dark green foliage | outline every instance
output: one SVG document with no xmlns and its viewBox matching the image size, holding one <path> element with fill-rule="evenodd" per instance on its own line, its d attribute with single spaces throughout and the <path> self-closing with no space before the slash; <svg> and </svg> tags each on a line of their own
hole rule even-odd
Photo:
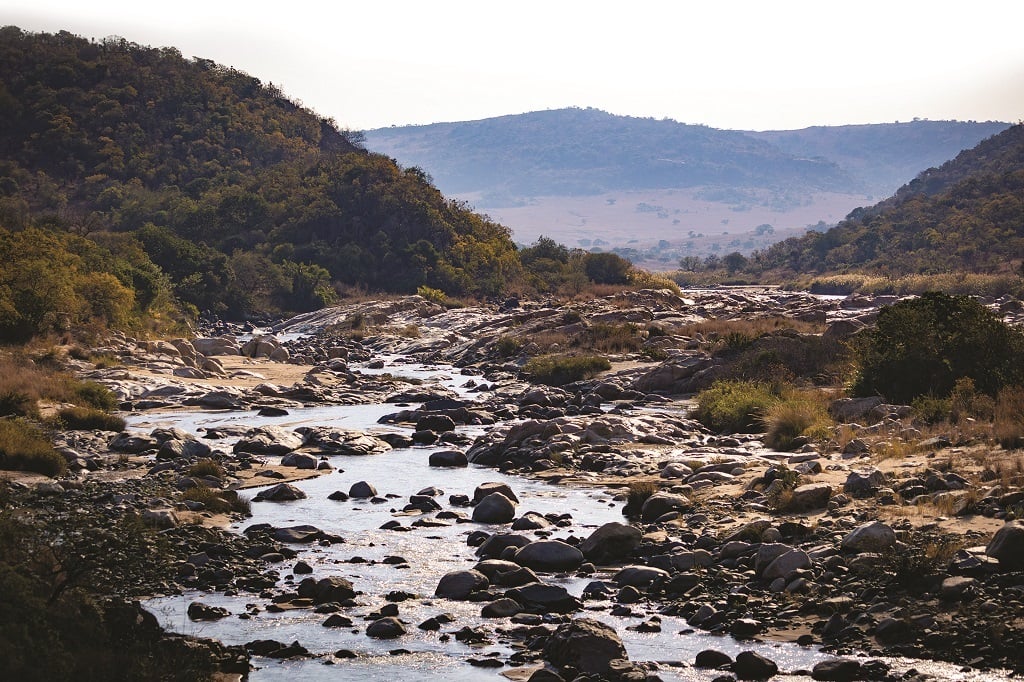
<svg viewBox="0 0 1024 682">
<path fill-rule="evenodd" d="M 590 280 L 598 284 L 625 284 L 628 280 L 628 275 L 632 265 L 628 260 L 614 253 L 591 253 L 586 256 L 584 264 L 585 273 Z"/>
<path fill-rule="evenodd" d="M 610 362 L 604 357 L 588 355 L 568 356 L 549 355 L 532 358 L 522 369 L 532 381 L 553 386 L 558 386 L 592 377 L 601 371 L 605 371 L 611 368 Z"/>
<path fill-rule="evenodd" d="M 882 308 L 876 326 L 861 333 L 855 341 L 860 371 L 852 391 L 857 395 L 881 395 L 891 402 L 907 404 L 919 396 L 945 397 L 950 395 L 958 379 L 969 378 L 977 391 L 993 397 L 1002 387 L 1024 383 L 1024 363 L 1019 362 L 1024 349 L 1024 333 L 1009 327 L 997 316 L 971 297 L 931 293 Z"/>
<path fill-rule="evenodd" d="M 442 196 L 420 169 L 401 169 L 387 156 L 368 153 L 352 142 L 358 139 L 250 76 L 203 59 L 187 59 L 172 48 L 153 49 L 115 38 L 96 43 L 67 34 L 29 34 L 9 26 L 0 33 L 0 225 L 16 232 L 34 224 L 87 236 L 108 246 L 134 244 L 138 255 L 93 270 L 114 275 L 143 311 L 157 298 L 167 276 L 177 297 L 189 307 L 241 318 L 259 306 L 301 311 L 332 302 L 334 282 L 405 293 L 425 284 L 453 295 L 498 293 L 522 271 L 507 229 Z M 0 276 L 0 311 L 9 336 L 35 334 L 49 312 L 63 307 L 22 301 L 7 306 L 5 283 Z M 110 280 L 87 280 L 87 291 L 112 289 Z M 122 311 L 116 307 L 90 311 L 98 317 Z M 54 292 L 67 299 L 67 286 Z"/>
<path fill-rule="evenodd" d="M 62 455 L 56 452 L 44 434 L 29 422 L 19 418 L 0 419 L 0 469 L 31 471 L 53 477 L 61 475 L 67 470 L 67 464 Z"/>
</svg>

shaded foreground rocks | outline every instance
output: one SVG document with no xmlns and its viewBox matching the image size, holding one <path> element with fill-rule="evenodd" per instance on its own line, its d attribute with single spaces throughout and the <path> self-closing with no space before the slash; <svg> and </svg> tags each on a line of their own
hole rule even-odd
<svg viewBox="0 0 1024 682">
<path fill-rule="evenodd" d="M 613 662 L 629 660 L 621 639 L 613 628 L 594 619 L 580 618 L 559 626 L 549 637 L 543 649 L 543 658 L 557 668 L 570 673 L 569 679 L 577 673 L 609 675 L 613 672 Z"/>
</svg>

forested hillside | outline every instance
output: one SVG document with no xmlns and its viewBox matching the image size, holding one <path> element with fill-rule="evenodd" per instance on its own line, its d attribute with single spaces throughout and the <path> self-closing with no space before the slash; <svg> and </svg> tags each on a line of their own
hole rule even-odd
<svg viewBox="0 0 1024 682">
<path fill-rule="evenodd" d="M 135 314 L 157 299 L 162 286 L 191 307 L 239 316 L 257 308 L 310 309 L 332 299 L 334 282 L 392 291 L 412 291 L 422 284 L 456 294 L 497 292 L 519 269 L 518 256 L 505 228 L 442 196 L 421 170 L 400 168 L 388 157 L 361 149 L 356 136 L 288 99 L 272 84 L 201 58 L 186 59 L 176 49 L 144 47 L 116 37 L 94 42 L 66 33 L 32 34 L 7 26 L 0 31 L 0 248 L 9 255 L 35 245 L 37 262 L 47 262 L 54 250 L 92 253 L 61 261 L 76 275 L 110 274 L 109 289 L 119 285 L 118 306 L 131 306 Z M 0 310 L 23 309 L 33 275 L 20 269 L 21 260 L 0 262 Z M 59 313 L 73 322 L 90 313 L 70 305 Z M 18 236 L 31 227 L 55 236 L 41 241 Z M 52 291 L 75 289 L 69 280 L 53 283 Z M 88 247 L 69 239 L 69 235 L 88 236 Z"/>
<path fill-rule="evenodd" d="M 867 209 L 859 209 L 833 229 L 779 242 L 751 260 L 750 266 L 762 270 L 787 270 L 795 272 L 840 272 L 851 270 L 893 275 L 958 271 L 996 273 L 1019 269 L 1024 252 L 1024 125 L 1018 124 L 962 153 L 942 166 L 924 172 L 887 200 Z"/>
</svg>

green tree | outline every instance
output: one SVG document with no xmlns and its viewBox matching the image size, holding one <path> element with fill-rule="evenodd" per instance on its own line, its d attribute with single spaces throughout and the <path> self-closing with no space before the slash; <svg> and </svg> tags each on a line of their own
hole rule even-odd
<svg viewBox="0 0 1024 682">
<path fill-rule="evenodd" d="M 1024 384 L 1024 365 L 1019 361 L 1024 349 L 1024 333 L 1007 325 L 996 315 L 973 298 L 930 292 L 919 297 L 884 307 L 879 313 L 876 326 L 860 334 L 854 343 L 860 368 L 853 390 L 856 395 L 881 395 L 890 401 L 905 404 L 922 395 L 947 397 L 959 379 L 970 378 L 979 392 L 995 396 L 1003 386 Z"/>
</svg>

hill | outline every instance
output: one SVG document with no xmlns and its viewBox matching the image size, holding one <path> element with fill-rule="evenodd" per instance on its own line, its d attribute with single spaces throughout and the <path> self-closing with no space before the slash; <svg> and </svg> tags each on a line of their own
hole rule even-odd
<svg viewBox="0 0 1024 682">
<path fill-rule="evenodd" d="M 1005 130 L 1009 125 L 999 122 L 968 122 L 916 120 L 911 122 L 879 124 L 814 127 L 799 130 L 750 132 L 751 137 L 769 142 L 785 152 L 794 156 L 827 159 L 836 164 L 859 183 L 868 193 L 885 197 L 922 171 L 950 160 L 963 150 L 971 148 L 984 139 Z"/>
<path fill-rule="evenodd" d="M 528 244 L 543 234 L 577 247 L 612 249 L 648 267 L 669 268 L 682 257 L 762 249 L 779 239 L 835 224 L 852 210 L 888 195 L 917 173 L 1006 128 L 1007 124 L 916 121 L 911 123 L 811 128 L 799 131 L 752 132 L 719 130 L 667 120 L 618 116 L 592 109 L 572 108 L 465 122 L 367 130 L 366 146 L 428 171 L 443 191 L 466 200 L 512 228 L 516 240 Z"/>
<path fill-rule="evenodd" d="M 856 183 L 834 164 L 824 159 L 795 158 L 774 145 L 739 132 L 648 118 L 617 116 L 595 109 L 568 108 L 472 121 L 373 130 L 365 132 L 368 147 L 395 156 L 401 163 L 420 166 L 430 173 L 444 190 L 456 194 L 479 193 L 482 206 L 497 206 L 501 200 L 516 201 L 525 197 L 559 195 L 592 195 L 612 191 L 716 185 L 777 188 L 795 185 L 822 190 L 845 189 Z"/>
<path fill-rule="evenodd" d="M 96 43 L 67 33 L 31 34 L 11 26 L 0 29 L 0 223 L 6 248 L 14 233 L 33 227 L 52 231 L 63 245 L 47 242 L 46 249 L 68 248 L 66 233 L 86 236 L 109 257 L 78 260 L 76 267 L 111 273 L 132 294 L 136 312 L 158 298 L 154 292 L 143 295 L 138 286 L 159 287 L 161 277 L 169 278 L 173 293 L 189 306 L 240 316 L 256 308 L 310 309 L 330 299 L 334 282 L 380 290 L 409 292 L 424 284 L 451 293 L 494 293 L 519 269 L 517 253 L 506 228 L 443 196 L 421 171 L 401 168 L 385 155 L 366 152 L 356 136 L 286 98 L 276 86 L 202 58 L 186 59 L 176 49 L 145 47 L 114 37 Z M 25 276 L 10 262 L 0 265 L 0 298 Z M 75 253 L 95 251 L 78 245 Z"/>
<path fill-rule="evenodd" d="M 793 272 L 840 272 L 854 270 L 888 275 L 925 274 L 960 271 L 984 273 L 1000 273 L 1019 270 L 1024 251 L 1024 125 L 1017 124 L 965 151 L 937 168 L 929 169 L 898 190 L 894 196 L 870 208 L 857 210 L 833 229 L 779 242 L 751 260 L 762 270 L 787 270 Z"/>
</svg>

